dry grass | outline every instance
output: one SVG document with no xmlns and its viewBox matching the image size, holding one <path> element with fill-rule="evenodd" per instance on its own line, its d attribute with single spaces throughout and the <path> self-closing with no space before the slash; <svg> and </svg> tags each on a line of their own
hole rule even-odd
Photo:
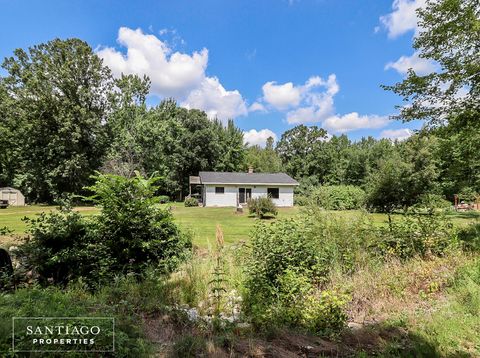
<svg viewBox="0 0 480 358">
<path fill-rule="evenodd" d="M 460 252 L 452 252 L 443 257 L 432 257 L 428 259 L 415 258 L 404 263 L 396 259 L 390 259 L 385 264 L 369 265 L 357 271 L 352 275 L 334 275 L 331 280 L 333 286 L 350 294 L 352 298 L 348 308 L 350 320 L 354 322 L 363 323 L 379 322 L 401 316 L 413 320 L 416 313 L 420 310 L 426 311 L 434 309 L 441 301 L 445 289 L 452 280 L 458 268 L 469 262 L 470 257 Z"/>
</svg>

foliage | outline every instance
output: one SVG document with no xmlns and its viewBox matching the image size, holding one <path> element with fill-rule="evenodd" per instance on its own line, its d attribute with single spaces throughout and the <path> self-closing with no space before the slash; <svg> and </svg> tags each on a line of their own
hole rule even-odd
<svg viewBox="0 0 480 358">
<path fill-rule="evenodd" d="M 194 358 L 200 356 L 206 356 L 208 353 L 207 345 L 205 340 L 203 337 L 199 337 L 192 335 L 187 335 L 176 341 L 172 348 L 172 358 Z"/>
<path fill-rule="evenodd" d="M 422 136 L 414 136 L 403 144 L 400 149 L 388 158 L 380 162 L 378 170 L 371 173 L 367 179 L 366 189 L 367 193 L 367 206 L 378 211 L 391 212 L 398 208 L 405 208 L 413 205 L 419 201 L 421 196 L 435 191 L 437 184 L 436 179 L 438 178 L 439 172 L 436 161 L 433 154 L 437 144 L 434 138 L 430 138 Z"/>
<path fill-rule="evenodd" d="M 220 315 L 221 311 L 222 303 L 223 298 L 226 292 L 225 285 L 225 275 L 226 275 L 224 266 L 225 266 L 223 255 L 224 248 L 224 244 L 223 233 L 220 226 L 217 224 L 216 231 L 216 241 L 215 260 L 213 272 L 213 279 L 209 283 L 211 287 L 212 296 L 214 304 L 214 317 L 218 319 Z"/>
<path fill-rule="evenodd" d="M 318 243 L 305 234 L 307 230 L 306 223 L 303 221 L 291 219 L 289 220 L 280 220 L 270 225 L 262 224 L 257 224 L 252 233 L 252 238 L 250 243 L 251 251 L 247 256 L 246 272 L 247 276 L 246 286 L 251 297 L 262 297 L 270 299 L 272 294 L 279 285 L 279 280 L 287 269 L 293 270 L 299 274 L 307 274 L 314 279 L 322 275 L 325 269 L 321 267 L 318 255 Z M 261 298 L 256 301 L 260 302 Z"/>
<path fill-rule="evenodd" d="M 199 203 L 197 198 L 193 197 L 187 197 L 186 199 L 185 197 L 184 203 L 185 207 L 198 207 Z"/>
<path fill-rule="evenodd" d="M 270 197 L 261 196 L 257 198 L 249 198 L 248 203 L 249 213 L 256 215 L 256 217 L 260 219 L 266 217 L 268 213 L 276 217 L 278 211 L 273 201 Z"/>
<path fill-rule="evenodd" d="M 115 100 L 115 109 L 111 117 L 113 140 L 104 168 L 107 172 L 131 176 L 136 170 L 149 175 L 155 172 L 162 176 L 162 189 L 163 193 L 181 200 L 188 191 L 188 177 L 204 170 L 237 171 L 244 167 L 244 156 L 243 133 L 230 120 L 225 126 L 217 120 L 211 121 L 204 112 L 194 109 L 190 110 L 180 107 L 172 100 L 165 100 L 155 107 L 148 109 L 143 94 L 148 91 L 149 81 L 125 77 L 122 81 L 122 91 Z"/>
<path fill-rule="evenodd" d="M 255 324 L 262 326 L 273 323 L 304 328 L 318 334 L 333 334 L 344 326 L 346 318 L 343 310 L 347 300 L 344 296 L 322 290 L 318 291 L 318 286 L 326 281 L 335 254 L 330 249 L 318 234 L 327 234 L 328 229 L 323 226 L 319 227 L 316 219 L 280 220 L 270 225 L 258 224 L 252 234 L 251 246 L 247 256 L 245 285 L 246 289 L 245 308 Z"/>
<path fill-rule="evenodd" d="M 19 49 L 2 63 L 7 75 L 0 79 L 0 186 L 18 186 L 30 201 L 51 203 L 66 193 L 83 194 L 82 187 L 91 183 L 90 176 L 101 167 L 103 172 L 132 178 L 137 170 L 146 176 L 156 172 L 162 176 L 162 193 L 181 199 L 188 190 L 188 175 L 197 175 L 200 170 L 238 171 L 244 169 L 245 147 L 243 141 L 243 132 L 230 121 L 223 123 L 217 120 L 210 120 L 205 112 L 194 109 L 190 110 L 177 106 L 173 100 L 166 100 L 151 109 L 147 107 L 145 101 L 150 88 L 150 80 L 146 77 L 141 78 L 135 75 L 124 75 L 114 80 L 110 71 L 85 42 L 77 39 L 55 40 L 34 46 L 27 51 Z"/>
<path fill-rule="evenodd" d="M 475 202 L 479 197 L 479 195 L 473 188 L 469 187 L 466 187 L 462 189 L 458 195 L 458 197 L 460 201 L 471 202 Z"/>
<path fill-rule="evenodd" d="M 154 195 L 158 188 L 155 183 L 159 181 L 159 177 L 144 178 L 137 173 L 136 177 L 130 179 L 113 175 L 98 175 L 94 177 L 96 181 L 94 185 L 88 188 L 94 194 L 89 198 L 102 207 L 101 214 L 96 219 L 98 233 L 102 241 L 106 246 L 115 260 L 113 269 L 118 272 L 124 272 L 143 273 L 148 265 L 156 266 L 163 271 L 172 271 L 185 259 L 191 245 L 191 237 L 181 232 L 174 222 L 171 212 L 158 206 L 158 198 Z"/>
<path fill-rule="evenodd" d="M 299 194 L 295 194 L 294 197 L 294 205 L 297 206 L 304 206 L 309 205 L 312 199 L 308 196 Z"/>
<path fill-rule="evenodd" d="M 104 124 L 109 110 L 108 96 L 112 89 L 112 83 L 110 71 L 96 55 L 88 44 L 78 39 L 54 40 L 34 46 L 26 50 L 16 49 L 13 56 L 5 59 L 2 66 L 7 76 L 0 78 L 0 100 L 3 113 L 0 118 L 0 132 L 5 129 L 8 142 L 5 147 L 5 164 L 2 163 L 3 179 L 21 189 L 30 201 L 49 202 L 64 193 L 80 193 L 83 186 L 89 183 L 89 177 L 99 166 L 108 143 L 107 130 Z"/>
<path fill-rule="evenodd" d="M 0 236 L 5 236 L 9 235 L 13 233 L 13 229 L 12 231 L 9 227 L 6 226 L 2 226 L 4 227 L 0 227 Z"/>
<path fill-rule="evenodd" d="M 448 209 L 452 207 L 452 203 L 444 198 L 443 196 L 438 194 L 427 193 L 420 196 L 416 204 L 415 203 L 415 207 L 423 209 L 442 209 L 444 210 Z"/>
<path fill-rule="evenodd" d="M 286 164 L 286 171 L 296 178 L 298 178 L 309 175 L 315 164 L 314 156 L 316 155 L 317 149 L 323 139 L 324 141 L 327 135 L 325 130 L 316 126 L 308 127 L 303 125 L 299 125 L 283 133 L 281 138 L 277 145 L 277 151 L 283 163 Z"/>
<path fill-rule="evenodd" d="M 257 145 L 251 146 L 246 149 L 245 162 L 246 167 L 244 169 L 245 171 L 249 167 L 253 168 L 255 172 L 262 172 L 271 173 L 280 172 L 282 169 L 281 160 L 274 148 L 273 144 L 274 140 L 271 136 L 267 140 L 265 148 L 261 148 L 261 147 Z"/>
<path fill-rule="evenodd" d="M 63 208 L 60 210 L 41 214 L 35 219 L 28 219 L 30 240 L 20 246 L 17 254 L 22 260 L 28 269 L 33 268 L 38 276 L 39 283 L 45 286 L 49 284 L 57 284 L 66 285 L 73 277 L 87 277 L 91 275 L 91 280 L 102 279 L 106 269 L 111 263 L 111 258 L 103 245 L 95 245 L 95 236 L 87 234 L 94 229 L 89 227 L 90 223 L 77 212 L 73 211 L 69 208 Z"/>
<path fill-rule="evenodd" d="M 475 252 L 480 251 L 480 224 L 477 220 L 477 222 L 471 224 L 467 226 L 460 229 L 458 233 L 458 238 L 466 250 Z"/>
<path fill-rule="evenodd" d="M 350 185 L 338 185 L 336 186 L 322 186 L 313 190 L 311 194 L 313 200 L 321 207 L 327 210 L 348 210 L 361 208 L 364 205 L 366 193 L 361 188 Z"/>
<path fill-rule="evenodd" d="M 414 70 L 410 70 L 406 79 L 393 86 L 385 86 L 386 89 L 391 90 L 403 97 L 410 105 L 401 107 L 400 118 L 405 120 L 420 119 L 429 119 L 432 125 L 441 124 L 449 117 L 464 113 L 479 113 L 479 81 L 480 65 L 478 61 L 478 40 L 480 33 L 480 5 L 477 0 L 428 0 L 425 6 L 418 10 L 419 21 L 418 26 L 422 29 L 414 39 L 413 47 L 419 52 L 420 58 L 435 61 L 438 65 L 437 70 L 422 76 L 416 74 Z"/>
<path fill-rule="evenodd" d="M 457 233 L 452 224 L 444 214 L 439 214 L 431 211 L 426 214 L 407 213 L 397 220 L 390 220 L 388 227 L 379 229 L 378 234 L 377 241 L 375 245 L 380 251 L 382 255 L 392 255 L 399 258 L 404 259 L 410 258 L 418 255 L 424 258 L 433 255 L 439 256 L 444 255 L 447 250 L 458 245 Z"/>
<path fill-rule="evenodd" d="M 446 291 L 444 295 L 444 303 L 437 309 L 433 310 L 433 312 L 418 320 L 416 329 L 423 339 L 435 348 L 435 356 L 477 356 L 480 352 L 480 338 L 477 332 L 477 328 L 480 323 L 480 263 L 477 258 L 471 261 L 466 265 L 458 270 L 450 286 Z M 415 347 L 414 353 L 422 347 Z"/>
<path fill-rule="evenodd" d="M 162 204 L 170 202 L 170 200 L 169 196 L 165 195 L 159 195 L 158 198 L 159 203 L 163 203 Z"/>
<path fill-rule="evenodd" d="M 339 333 L 346 325 L 348 317 L 346 313 L 346 306 L 349 300 L 348 296 L 327 290 L 323 290 L 322 292 L 316 294 L 312 294 L 306 297 L 302 314 L 302 325 L 304 326 L 310 331 L 320 335 L 331 336 Z"/>
<path fill-rule="evenodd" d="M 44 285 L 51 283 L 64 285 L 73 280 L 82 278 L 92 286 L 104 282 L 119 273 L 133 273 L 142 276 L 151 265 L 161 272 L 173 271 L 187 256 L 191 245 L 190 238 L 181 232 L 173 222 L 173 218 L 170 212 L 157 206 L 157 198 L 153 196 L 156 189 L 154 183 L 158 178 L 145 179 L 138 175 L 130 179 L 112 175 L 97 175 L 96 184 L 88 188 L 95 194 L 89 198 L 102 206 L 101 214 L 90 219 L 83 218 L 78 212 L 74 212 L 69 208 L 42 214 L 36 219 L 30 221 L 30 230 L 31 240 L 20 247 L 20 256 L 24 258 L 25 262 L 36 271 L 40 283 Z"/>
</svg>

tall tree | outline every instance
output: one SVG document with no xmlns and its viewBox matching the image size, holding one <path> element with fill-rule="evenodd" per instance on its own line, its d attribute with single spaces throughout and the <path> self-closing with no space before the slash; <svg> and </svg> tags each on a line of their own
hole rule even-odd
<svg viewBox="0 0 480 358">
<path fill-rule="evenodd" d="M 107 145 L 106 121 L 109 109 L 108 97 L 112 87 L 110 71 L 94 53 L 88 44 L 78 39 L 54 40 L 34 46 L 25 51 L 17 48 L 12 57 L 5 59 L 2 66 L 8 74 L 1 81 L 7 93 L 11 118 L 7 121 L 10 131 L 16 135 L 12 138 L 16 162 L 13 177 L 13 184 L 21 188 L 31 201 L 49 201 L 63 193 L 78 193 L 88 181 L 92 171 L 98 168 Z"/>
<path fill-rule="evenodd" d="M 327 132 L 323 129 L 316 126 L 308 127 L 304 125 L 299 125 L 283 133 L 281 138 L 277 145 L 276 149 L 282 161 L 286 167 L 286 171 L 293 176 L 298 179 L 302 177 L 314 175 L 314 156 L 317 149 L 327 137 Z"/>
<path fill-rule="evenodd" d="M 393 86 L 385 86 L 385 88 L 401 95 L 408 104 L 402 107 L 398 118 L 407 121 L 415 119 L 426 119 L 429 128 L 435 128 L 433 134 L 440 139 L 439 153 L 440 167 L 443 175 L 440 180 L 445 194 L 451 198 L 454 194 L 466 189 L 480 192 L 479 164 L 480 160 L 480 144 L 478 138 L 480 130 L 480 2 L 476 0 L 426 0 L 426 6 L 418 10 L 420 32 L 414 40 L 414 48 L 420 53 L 420 57 L 435 62 L 439 68 L 431 74 L 421 76 L 410 70 L 405 80 Z"/>
<path fill-rule="evenodd" d="M 141 146 L 140 137 L 142 134 L 140 125 L 147 113 L 146 98 L 150 88 L 150 81 L 147 77 L 141 78 L 135 75 L 122 75 L 119 79 L 115 80 L 117 90 L 111 94 L 110 101 L 112 104 L 112 110 L 108 121 L 108 125 L 110 144 L 102 170 L 107 173 L 119 175 L 129 178 L 135 176 L 135 171 L 144 172 L 143 163 L 144 148 Z"/>
<path fill-rule="evenodd" d="M 271 137 L 267 138 L 265 149 L 257 145 L 248 147 L 246 152 L 245 165 L 244 170 L 251 166 L 256 172 L 263 172 L 272 173 L 281 171 L 282 167 L 280 158 L 275 150 L 274 145 L 274 139 Z"/>
<path fill-rule="evenodd" d="M 410 105 L 401 107 L 399 118 L 404 120 L 427 119 L 431 125 L 441 124 L 451 118 L 467 112 L 480 114 L 480 2 L 476 0 L 426 0 L 426 7 L 418 9 L 420 31 L 414 42 L 413 47 L 419 51 L 421 58 L 434 61 L 438 64 L 439 70 L 427 75 L 421 76 L 411 69 L 408 73 L 408 77 L 403 81 L 393 86 L 385 86 L 385 88 L 401 95 Z"/>
</svg>

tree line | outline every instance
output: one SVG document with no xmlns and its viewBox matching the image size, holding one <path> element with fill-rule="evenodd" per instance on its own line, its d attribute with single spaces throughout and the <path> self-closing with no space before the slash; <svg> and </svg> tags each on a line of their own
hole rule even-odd
<svg viewBox="0 0 480 358">
<path fill-rule="evenodd" d="M 451 200 L 456 193 L 471 201 L 480 191 L 480 100 L 479 96 L 480 64 L 479 60 L 480 10 L 477 0 L 427 1 L 427 6 L 419 11 L 421 31 L 414 40 L 414 47 L 424 59 L 436 61 L 439 71 L 421 77 L 411 69 L 405 80 L 384 88 L 400 95 L 409 104 L 400 106 L 397 118 L 406 122 L 416 119 L 424 120 L 424 128 L 404 142 L 369 137 L 353 142 L 345 135 L 329 137 L 321 127 L 300 125 L 284 132 L 277 144 L 270 137 L 264 148 L 244 144 L 242 131 L 230 120 L 226 123 L 209 119 L 204 111 L 180 107 L 170 98 L 153 107 L 146 104 L 151 80 L 134 75 L 124 75 L 116 79 L 87 43 L 78 39 L 54 40 L 25 49 L 18 49 L 2 63 L 5 74 L 0 79 L 0 186 L 14 186 L 20 189 L 31 202 L 53 202 L 69 194 L 82 194 L 84 187 L 91 184 L 91 175 L 98 171 L 132 177 L 136 170 L 145 175 L 160 175 L 162 192 L 174 199 L 182 199 L 188 191 L 188 176 L 203 170 L 228 171 L 244 171 L 250 165 L 258 172 L 285 171 L 301 182 L 300 191 L 308 192 L 309 188 L 321 185 L 358 185 L 368 192 L 371 206 L 381 210 L 389 210 L 412 205 L 426 194 L 434 194 Z"/>
</svg>

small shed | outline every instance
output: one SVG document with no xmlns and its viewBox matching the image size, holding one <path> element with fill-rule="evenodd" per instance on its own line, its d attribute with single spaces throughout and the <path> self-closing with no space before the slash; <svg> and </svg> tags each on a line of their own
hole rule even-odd
<svg viewBox="0 0 480 358">
<path fill-rule="evenodd" d="M 9 187 L 4 187 L 0 188 L 0 200 L 8 200 L 9 205 L 14 206 L 24 206 L 25 204 L 25 198 L 23 194 L 17 189 Z"/>
</svg>

